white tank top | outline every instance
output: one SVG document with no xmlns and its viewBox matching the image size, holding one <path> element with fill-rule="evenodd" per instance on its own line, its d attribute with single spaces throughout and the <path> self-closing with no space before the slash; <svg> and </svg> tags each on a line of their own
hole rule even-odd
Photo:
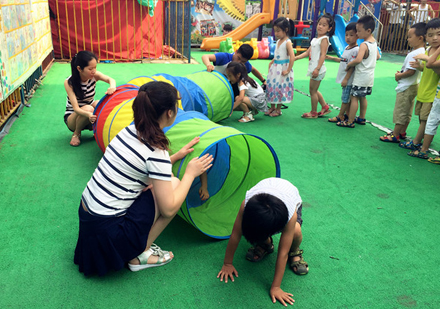
<svg viewBox="0 0 440 309">
<path fill-rule="evenodd" d="M 425 22 L 427 22 L 428 18 L 428 10 L 429 6 L 427 3 L 423 9 L 421 6 L 422 5 L 419 5 L 417 10 L 416 11 L 416 19 L 414 23 Z"/>
<path fill-rule="evenodd" d="M 354 78 L 352 86 L 365 87 L 373 87 L 374 81 L 374 72 L 376 64 L 377 56 L 378 51 L 376 42 L 370 42 L 366 41 L 361 44 L 366 44 L 369 52 L 368 58 L 362 60 L 359 64 L 355 66 Z"/>
<path fill-rule="evenodd" d="M 324 39 L 325 39 L 329 42 L 329 46 L 330 46 L 329 37 L 327 36 L 323 36 L 319 38 L 313 38 L 310 44 L 311 48 L 309 56 L 309 64 L 308 69 L 307 76 L 311 76 L 313 72 L 317 66 L 321 55 L 321 44 Z M 325 62 L 324 62 L 319 72 L 319 74 L 325 73 L 326 71 Z"/>
</svg>

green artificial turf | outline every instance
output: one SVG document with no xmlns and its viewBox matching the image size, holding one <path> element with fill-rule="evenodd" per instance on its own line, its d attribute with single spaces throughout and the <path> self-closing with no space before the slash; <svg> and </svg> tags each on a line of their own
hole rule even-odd
<svg viewBox="0 0 440 309">
<path fill-rule="evenodd" d="M 370 125 L 358 126 L 354 129 L 340 128 L 324 119 L 302 119 L 299 115 L 310 110 L 310 98 L 296 92 L 293 101 L 282 117 L 274 118 L 258 115 L 253 123 L 237 123 L 241 113 L 237 112 L 220 124 L 262 137 L 275 149 L 281 164 L 281 176 L 297 186 L 303 200 L 303 241 L 304 257 L 311 269 L 307 276 L 297 277 L 287 267 L 281 288 L 294 294 L 296 308 L 439 308 L 440 250 L 438 244 L 440 233 L 438 225 L 440 215 L 438 186 L 440 178 L 440 167 L 406 155 L 407 151 L 394 144 L 379 142 L 379 136 L 384 133 Z M 242 240 L 236 253 L 234 264 L 240 274 L 234 283 L 220 283 L 216 276 L 221 267 L 227 242 L 210 239 L 177 216 L 156 242 L 163 248 L 174 252 L 176 258 L 166 266 L 133 273 L 125 269 L 102 278 L 98 277 L 84 278 L 72 261 L 78 230 L 77 210 L 81 194 L 102 155 L 90 131 L 83 134 L 81 147 L 75 148 L 68 146 L 71 134 L 63 122 L 66 96 L 62 81 L 70 75 L 70 64 L 55 63 L 38 90 L 0 145 L 0 203 L 3 212 L 0 221 L 0 308 L 273 308 L 268 293 L 275 267 L 276 254 L 269 255 L 262 263 L 250 263 L 243 258 L 250 244 Z M 394 74 L 402 65 L 397 61 L 387 62 L 386 55 L 377 65 L 373 93 L 368 99 L 367 119 L 391 129 L 395 94 Z M 205 68 L 202 64 L 121 64 L 98 64 L 98 70 L 113 77 L 119 85 L 137 76 L 164 73 L 182 76 Z M 338 64 L 327 61 L 328 71 L 320 89 L 328 103 L 340 106 L 341 87 L 335 81 Z M 308 93 L 307 59 L 294 63 L 295 88 Z M 251 62 L 263 75 L 267 74 L 268 59 Z M 417 129 L 417 120 L 415 116 L 407 132 L 414 137 Z M 99 82 L 96 99 L 104 94 L 107 84 Z M 192 56 L 200 63 L 201 52 L 193 51 Z M 438 148 L 440 143 L 435 139 L 432 147 Z M 278 243 L 279 235 L 273 238 Z"/>
</svg>

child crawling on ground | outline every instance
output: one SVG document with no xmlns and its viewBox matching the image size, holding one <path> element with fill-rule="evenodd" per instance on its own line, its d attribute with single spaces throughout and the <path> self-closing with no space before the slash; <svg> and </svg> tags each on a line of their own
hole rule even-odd
<svg viewBox="0 0 440 309">
<path fill-rule="evenodd" d="M 234 275 L 238 278 L 238 273 L 232 263 L 234 255 L 242 235 L 254 246 L 247 251 L 246 259 L 255 262 L 262 260 L 264 256 L 274 251 L 272 235 L 281 233 L 279 244 L 274 278 L 270 290 L 270 295 L 273 303 L 278 301 L 284 305 L 294 303 L 293 294 L 285 292 L 280 288 L 287 261 L 293 272 L 298 275 L 304 275 L 308 273 L 308 265 L 304 260 L 302 256 L 303 251 L 299 249 L 302 240 L 301 223 L 302 201 L 297 188 L 288 181 L 278 178 L 269 178 L 261 181 L 246 193 L 245 199 L 242 203 L 234 224 L 232 233 L 228 243 L 223 266 L 217 277 L 226 284 L 229 278 L 234 282 Z"/>
</svg>

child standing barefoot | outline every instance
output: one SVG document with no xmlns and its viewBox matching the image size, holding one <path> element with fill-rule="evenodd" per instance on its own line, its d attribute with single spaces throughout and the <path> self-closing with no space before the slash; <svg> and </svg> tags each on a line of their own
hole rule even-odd
<svg viewBox="0 0 440 309">
<path fill-rule="evenodd" d="M 322 95 L 318 90 L 321 82 L 325 76 L 326 68 L 324 63 L 329 44 L 329 39 L 334 33 L 334 19 L 330 14 L 326 13 L 318 19 L 317 32 L 317 38 L 312 39 L 310 46 L 307 51 L 296 57 L 295 60 L 299 60 L 308 56 L 309 60 L 309 64 L 307 76 L 310 76 L 310 81 L 309 88 L 311 99 L 311 104 L 312 108 L 310 112 L 302 115 L 303 118 L 316 118 L 321 117 L 331 112 L 328 105 L 325 101 Z M 317 110 L 318 101 L 321 104 L 322 108 L 318 114 Z"/>
<path fill-rule="evenodd" d="M 266 94 L 267 100 L 271 104 L 271 108 L 264 114 L 272 117 L 276 117 L 282 115 L 281 108 L 282 104 L 290 103 L 293 98 L 293 78 L 294 74 L 292 69 L 295 57 L 291 41 L 288 37 L 293 35 L 294 24 L 291 20 L 281 17 L 273 21 L 275 36 L 278 40 L 276 46 L 274 58 L 269 65 L 269 70 L 267 78 L 267 90 Z"/>
</svg>

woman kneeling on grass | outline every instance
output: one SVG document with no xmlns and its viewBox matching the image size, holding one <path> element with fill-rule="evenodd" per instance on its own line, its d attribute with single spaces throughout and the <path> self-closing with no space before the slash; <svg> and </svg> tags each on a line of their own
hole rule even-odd
<svg viewBox="0 0 440 309">
<path fill-rule="evenodd" d="M 79 235 L 75 253 L 74 262 L 79 265 L 79 270 L 87 276 L 96 273 L 104 276 L 110 269 L 118 270 L 128 263 L 129 270 L 136 271 L 151 267 L 164 265 L 173 259 L 173 253 L 162 250 L 153 243 L 177 213 L 187 194 L 194 179 L 211 167 L 212 156 L 206 155 L 200 158 L 195 158 L 188 163 L 185 173 L 181 181 L 172 176 L 172 164 L 194 150 L 190 148 L 199 141 L 198 136 L 171 157 L 168 152 L 169 142 L 162 128 L 172 125 L 176 117 L 178 94 L 174 87 L 164 82 L 151 82 L 142 86 L 133 103 L 134 123 L 121 131 L 109 144 L 92 177 L 84 190 L 79 208 Z"/>
</svg>

